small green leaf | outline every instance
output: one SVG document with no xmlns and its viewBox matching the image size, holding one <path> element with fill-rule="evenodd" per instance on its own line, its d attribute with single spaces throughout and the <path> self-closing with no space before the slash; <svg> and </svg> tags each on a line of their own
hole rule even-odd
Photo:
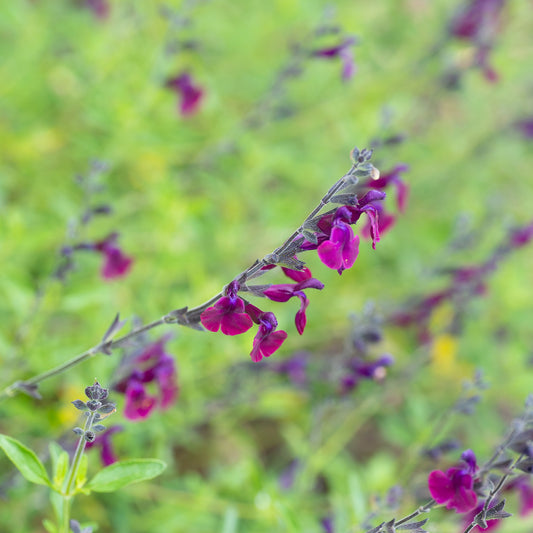
<svg viewBox="0 0 533 533">
<path fill-rule="evenodd" d="M 76 486 L 77 490 L 85 485 L 87 480 L 88 460 L 87 455 L 83 455 L 81 459 L 80 463 L 75 482 L 76 482 Z"/>
<path fill-rule="evenodd" d="M 85 488 L 97 492 L 112 492 L 129 484 L 153 478 L 161 474 L 166 467 L 165 462 L 155 459 L 138 459 L 117 462 L 103 469 L 95 475 Z"/>
<path fill-rule="evenodd" d="M 51 482 L 43 465 L 34 452 L 15 439 L 5 435 L 0 434 L 0 446 L 14 465 L 27 480 L 33 483 L 51 486 Z"/>
<path fill-rule="evenodd" d="M 49 446 L 51 458 L 52 458 L 53 485 L 54 489 L 60 492 L 62 491 L 65 478 L 67 474 L 69 466 L 69 454 L 53 441 Z"/>
</svg>

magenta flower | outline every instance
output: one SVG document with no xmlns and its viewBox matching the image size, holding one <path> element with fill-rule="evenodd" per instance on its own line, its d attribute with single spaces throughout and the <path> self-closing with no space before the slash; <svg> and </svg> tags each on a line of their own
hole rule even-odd
<svg viewBox="0 0 533 533">
<path fill-rule="evenodd" d="M 255 323 L 259 324 L 259 329 L 253 341 L 253 347 L 250 354 L 253 361 L 258 362 L 264 357 L 268 357 L 274 353 L 281 345 L 287 337 L 287 333 L 282 330 L 276 331 L 278 323 L 274 314 L 270 312 L 264 312 L 249 303 L 246 307 L 246 311 L 252 318 Z"/>
<path fill-rule="evenodd" d="M 509 234 L 509 239 L 510 245 L 514 248 L 520 248 L 528 244 L 533 238 L 533 221 L 527 225 L 515 228 L 512 229 Z"/>
<path fill-rule="evenodd" d="M 350 214 L 347 207 L 341 207 L 336 211 L 331 232 L 329 239 L 322 242 L 318 247 L 317 251 L 320 259 L 328 268 L 336 269 L 340 275 L 345 269 L 349 268 L 353 265 L 358 254 L 359 241 L 359 237 L 354 235 L 352 228 L 349 224 Z"/>
<path fill-rule="evenodd" d="M 464 467 L 453 467 L 444 472 L 437 470 L 431 472 L 428 479 L 428 487 L 432 497 L 440 504 L 446 504 L 446 508 L 451 509 L 455 509 L 457 513 L 464 513 L 474 508 L 477 503 L 477 496 L 473 488 L 474 480 L 474 476 L 477 471 L 476 459 L 474 453 L 470 450 L 466 450 L 461 456 L 464 462 Z"/>
<path fill-rule="evenodd" d="M 449 28 L 450 34 L 459 39 L 469 41 L 477 48 L 474 60 L 474 64 L 481 69 L 486 79 L 491 82 L 498 81 L 498 75 L 489 63 L 489 56 L 492 46 L 492 42 L 499 29 L 502 11 L 504 6 L 505 0 L 471 0 L 464 5 L 451 21 Z"/>
<path fill-rule="evenodd" d="M 237 294 L 240 288 L 238 282 L 234 280 L 228 286 L 226 290 L 226 295 L 222 297 L 211 307 L 202 312 L 200 319 L 203 326 L 210 331 L 216 332 L 220 329 L 224 335 L 235 335 L 243 333 L 252 327 L 253 323 L 251 318 L 244 312 L 245 306 L 244 302 Z"/>
<path fill-rule="evenodd" d="M 346 39 L 338 45 L 331 47 L 319 49 L 311 53 L 313 56 L 327 59 L 336 58 L 340 58 L 343 66 L 342 71 L 342 78 L 344 81 L 348 81 L 352 78 L 356 71 L 356 66 L 354 60 L 352 46 L 356 43 L 356 39 L 352 37 Z"/>
<path fill-rule="evenodd" d="M 122 251 L 116 244 L 116 241 L 118 236 L 116 233 L 111 235 L 104 240 L 96 243 L 94 249 L 100 252 L 104 258 L 104 263 L 101 270 L 102 277 L 109 280 L 124 276 L 128 273 L 134 260 L 130 257 L 125 255 Z"/>
<path fill-rule="evenodd" d="M 147 418 L 156 406 L 157 402 L 157 398 L 153 395 L 149 395 L 143 382 L 135 376 L 132 375 L 127 382 L 124 392 L 126 400 L 124 410 L 124 416 L 131 420 L 137 420 Z"/>
<path fill-rule="evenodd" d="M 300 336 L 303 332 L 306 324 L 306 310 L 309 303 L 308 299 L 303 290 L 308 288 L 323 289 L 324 284 L 318 280 L 312 277 L 311 272 L 307 267 L 299 271 L 284 267 L 281 268 L 287 276 L 298 283 L 292 284 L 284 284 L 272 285 L 266 289 L 263 293 L 266 297 L 273 301 L 281 302 L 285 302 L 294 297 L 298 297 L 301 303 L 300 308 L 297 312 L 295 318 L 295 324 Z"/>
<path fill-rule="evenodd" d="M 86 448 L 100 448 L 101 461 L 104 466 L 109 466 L 118 460 L 114 452 L 111 440 L 112 435 L 123 430 L 122 426 L 114 425 L 109 428 L 102 433 L 97 435 L 93 442 L 87 442 Z"/>
<path fill-rule="evenodd" d="M 460 9 L 450 22 L 450 33 L 457 38 L 467 40 L 476 43 L 480 41 L 487 32 L 494 33 L 500 22 L 501 12 L 504 6 L 505 0 L 470 0 Z"/>
<path fill-rule="evenodd" d="M 177 76 L 170 78 L 166 81 L 165 86 L 178 94 L 179 98 L 179 109 L 182 116 L 186 116 L 191 115 L 197 112 L 203 98 L 204 92 L 200 87 L 195 85 L 189 73 L 183 72 Z"/>
<path fill-rule="evenodd" d="M 126 418 L 134 420 L 147 418 L 156 407 L 166 410 L 176 399 L 178 394 L 177 375 L 174 359 L 165 352 L 165 344 L 168 339 L 167 335 L 147 347 L 128 361 L 126 363 L 128 370 L 125 376 L 115 385 L 114 389 L 125 394 L 126 400 L 124 411 Z M 149 394 L 145 385 L 150 383 L 155 383 L 158 390 L 157 396 Z"/>
<path fill-rule="evenodd" d="M 386 188 L 391 184 L 395 186 L 397 191 L 397 202 L 398 208 L 402 213 L 405 209 L 408 193 L 408 188 L 404 181 L 401 179 L 400 174 L 408 170 L 409 169 L 408 165 L 400 164 L 394 167 L 390 172 L 381 174 L 377 180 L 369 179 L 365 184 L 365 186 L 373 189 L 381 190 Z"/>
</svg>

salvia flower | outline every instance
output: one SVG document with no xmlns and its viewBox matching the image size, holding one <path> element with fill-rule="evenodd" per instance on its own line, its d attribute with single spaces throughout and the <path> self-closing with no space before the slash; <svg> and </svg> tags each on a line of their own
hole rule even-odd
<svg viewBox="0 0 533 533">
<path fill-rule="evenodd" d="M 337 270 L 339 274 L 353 265 L 357 257 L 359 249 L 359 237 L 355 236 L 349 222 L 350 218 L 350 213 L 345 205 L 336 211 L 329 239 L 324 241 L 318 246 L 317 250 L 320 260 L 328 267 Z"/>
<path fill-rule="evenodd" d="M 166 410 L 176 399 L 178 394 L 177 373 L 174 359 L 165 350 L 165 345 L 169 337 L 165 336 L 145 348 L 139 353 L 126 362 L 127 374 L 113 388 L 125 395 L 125 402 L 124 415 L 131 420 L 146 419 L 156 407 Z M 147 387 L 148 383 L 156 383 L 157 395 L 148 393 Z"/>
<path fill-rule="evenodd" d="M 168 78 L 164 86 L 177 93 L 179 97 L 179 109 L 182 116 L 188 116 L 197 112 L 204 95 L 204 91 L 194 83 L 190 74 L 186 72 L 184 72 L 176 76 Z"/>
<path fill-rule="evenodd" d="M 282 267 L 283 272 L 290 278 L 297 282 L 293 284 L 286 284 L 270 285 L 262 294 L 271 300 L 279 302 L 285 302 L 294 297 L 298 297 L 301 303 L 300 308 L 297 312 L 295 318 L 295 324 L 300 336 L 303 332 L 306 324 L 306 312 L 309 302 L 307 297 L 303 291 L 309 288 L 319 289 L 320 290 L 324 288 L 324 284 L 313 277 L 311 272 L 307 267 L 299 271 L 284 267 Z"/>
<path fill-rule="evenodd" d="M 234 280 L 226 287 L 226 295 L 222 297 L 211 307 L 202 312 L 200 319 L 203 326 L 209 331 L 216 332 L 220 329 L 224 335 L 235 335 L 243 333 L 252 327 L 253 323 L 251 318 L 244 312 L 245 308 L 244 302 L 237 294 L 240 287 L 238 282 Z"/>
<path fill-rule="evenodd" d="M 451 509 L 455 509 L 457 513 L 462 513 L 472 510 L 477 504 L 477 496 L 473 488 L 475 475 L 477 471 L 476 459 L 472 450 L 466 450 L 461 456 L 465 465 L 458 467 L 452 467 L 445 472 L 437 470 L 431 472 L 428 479 L 428 485 L 431 495 L 438 504 L 446 504 L 446 508 Z"/>
<path fill-rule="evenodd" d="M 506 0 L 469 0 L 457 13 L 451 20 L 449 28 L 450 34 L 455 38 L 468 41 L 472 44 L 477 47 L 474 58 L 474 65 L 480 68 L 487 80 L 491 82 L 497 81 L 498 77 L 497 73 L 489 63 L 489 55 L 492 48 L 494 38 L 499 29 L 502 12 Z"/>
<path fill-rule="evenodd" d="M 278 323 L 275 315 L 271 312 L 264 312 L 249 303 L 246 307 L 247 313 L 251 316 L 253 321 L 259 325 L 259 329 L 253 341 L 253 347 L 250 356 L 254 362 L 258 362 L 264 357 L 268 357 L 274 353 L 282 344 L 287 337 L 287 333 L 282 330 L 276 330 Z"/>
<path fill-rule="evenodd" d="M 352 78 L 356 71 L 356 67 L 353 56 L 353 46 L 356 42 L 355 37 L 348 37 L 337 45 L 330 47 L 323 48 L 313 51 L 312 55 L 316 57 L 328 59 L 336 58 L 340 58 L 342 62 L 342 78 L 344 81 L 348 81 Z"/>
<path fill-rule="evenodd" d="M 123 430 L 122 426 L 118 425 L 114 425 L 97 436 L 93 442 L 87 443 L 86 448 L 99 448 L 102 464 L 105 466 L 109 466 L 118 460 L 113 448 L 111 440 L 112 435 Z"/>
<path fill-rule="evenodd" d="M 133 259 L 123 253 L 116 243 L 118 236 L 115 232 L 103 240 L 96 243 L 95 242 L 94 249 L 102 254 L 104 258 L 104 262 L 101 271 L 102 278 L 109 280 L 124 276 L 130 271 Z"/>
<path fill-rule="evenodd" d="M 400 212 L 404 212 L 406 206 L 409 189 L 405 182 L 400 178 L 401 174 L 409 169 L 408 165 L 402 164 L 397 164 L 390 172 L 382 173 L 378 179 L 369 179 L 364 185 L 370 188 L 380 190 L 387 188 L 391 184 L 396 187 L 397 195 L 397 205 Z"/>
</svg>

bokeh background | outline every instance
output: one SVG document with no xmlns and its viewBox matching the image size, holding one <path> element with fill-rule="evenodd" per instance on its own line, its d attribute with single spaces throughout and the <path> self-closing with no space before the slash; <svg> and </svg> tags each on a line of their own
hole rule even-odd
<svg viewBox="0 0 533 533">
<path fill-rule="evenodd" d="M 468 1 L 432 0 L 231 2 L 222 0 L 160 2 L 56 0 L 14 0 L 0 5 L 0 356 L 3 386 L 46 370 L 96 344 L 117 312 L 132 324 L 153 321 L 173 309 L 203 303 L 255 260 L 282 243 L 350 165 L 351 148 L 375 147 L 373 162 L 384 173 L 405 162 L 409 199 L 404 213 L 398 213 L 392 189 L 386 205 L 398 218 L 373 251 L 369 241 L 362 242 L 356 265 L 341 276 L 321 264 L 314 253 L 302 257 L 326 289 L 310 294 L 307 330 L 299 337 L 292 322 L 297 303 L 270 304 L 289 339 L 268 361 L 254 364 L 249 357 L 253 333 L 232 337 L 169 326 L 156 329 L 145 342 L 173 333 L 166 350 L 176 359 L 180 395 L 168 410 L 157 410 L 145 421 L 131 422 L 122 416 L 123 396 L 114 393 L 119 408 L 112 423 L 124 426 L 112 439 L 118 458 L 158 457 L 170 465 L 161 477 L 112 494 L 78 497 L 72 514 L 83 523 L 97 523 L 101 532 L 351 532 L 406 514 L 428 499 L 427 473 L 457 462 L 461 449 L 472 448 L 482 462 L 488 458 L 532 389 L 532 249 L 526 246 L 509 255 L 488 278 L 485 295 L 441 306 L 430 317 L 431 340 L 421 343 L 415 327 L 398 328 L 386 321 L 391 312 L 450 283 L 443 270 L 481 263 L 506 240 L 509 228 L 531 223 L 533 153 L 531 134 L 533 79 L 531 75 L 533 12 L 532 2 L 508 0 L 485 31 L 494 77 L 475 64 L 478 42 L 452 34 L 451 23 Z M 41 384 L 42 401 L 21 394 L 0 403 L 0 430 L 32 446 L 45 459 L 50 440 L 73 447 L 77 412 L 70 404 L 96 376 L 102 384 L 111 384 L 122 353 L 101 355 Z M 4 455 L 0 459 L 0 530 L 20 533 L 42 531 L 42 519 L 52 517 L 46 491 L 16 476 Z M 379 324 L 380 341 L 372 350 L 395 356 L 383 379 L 364 380 L 346 395 L 338 391 L 351 334 L 365 323 Z M 98 241 L 114 231 L 133 265 L 125 277 L 102 279 L 100 254 L 80 251 L 63 281 L 54 276 L 66 245 Z M 487 383 L 471 416 L 449 410 L 465 395 L 464 382 L 473 380 L 477 368 Z M 428 531 L 460 531 L 460 518 L 452 512 L 433 511 Z M 187 110 L 179 109 L 184 95 L 166 82 L 187 72 L 197 98 Z M 297 382 L 278 365 L 305 351 L 305 382 Z M 421 452 L 449 438 L 460 446 L 436 461 Z M 532 531 L 533 517 L 502 524 L 502 531 Z M 110 212 L 79 223 L 88 206 L 100 205 Z M 349 52 L 353 53 L 355 71 L 349 80 L 343 73 Z M 90 470 L 99 468 L 99 453 L 90 450 Z M 344 43 L 344 54 L 326 52 Z"/>
</svg>

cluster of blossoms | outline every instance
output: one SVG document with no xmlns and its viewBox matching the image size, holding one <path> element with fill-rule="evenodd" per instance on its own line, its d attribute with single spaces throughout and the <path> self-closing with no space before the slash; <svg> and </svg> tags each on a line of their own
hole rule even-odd
<svg viewBox="0 0 533 533">
<path fill-rule="evenodd" d="M 475 454 L 472 450 L 467 450 L 461 454 L 462 464 L 452 467 L 445 471 L 436 470 L 431 472 L 428 479 L 428 485 L 429 491 L 435 502 L 464 515 L 464 527 L 475 524 L 475 528 L 484 531 L 496 529 L 501 524 L 501 519 L 511 516 L 503 511 L 503 502 L 498 503 L 491 499 L 487 502 L 478 498 L 486 498 L 486 488 L 482 478 L 482 470 L 477 465 Z M 533 512 L 533 489 L 528 476 L 520 475 L 505 484 L 502 489 L 506 493 L 513 492 L 518 493 L 520 502 L 520 515 L 525 516 Z"/>
<path fill-rule="evenodd" d="M 465 266 L 445 270 L 450 277 L 448 286 L 419 299 L 413 303 L 408 304 L 407 308 L 398 311 L 391 314 L 388 320 L 392 324 L 403 327 L 415 325 L 418 330 L 418 337 L 421 342 L 429 342 L 432 338 L 429 327 L 431 316 L 438 307 L 446 302 L 451 302 L 459 313 L 471 298 L 485 295 L 487 291 L 487 277 L 496 270 L 500 262 L 506 258 L 509 254 L 529 244 L 533 239 L 533 221 L 528 224 L 510 229 L 503 243 L 497 246 L 487 260 L 477 265 Z"/>
<path fill-rule="evenodd" d="M 63 247 L 62 254 L 65 259 L 69 269 L 72 268 L 72 257 L 75 252 L 80 251 L 92 251 L 101 254 L 103 261 L 101 269 L 101 275 L 103 279 L 110 280 L 124 276 L 128 274 L 131 268 L 133 261 L 132 257 L 127 256 L 117 244 L 118 237 L 118 233 L 112 233 L 102 240 L 94 242 L 85 242 Z M 66 271 L 64 264 L 60 275 L 63 277 Z"/>
<path fill-rule="evenodd" d="M 500 27 L 505 0 L 469 0 L 457 12 L 450 22 L 449 27 L 450 35 L 457 39 L 469 42 L 475 49 L 473 66 L 480 69 L 487 80 L 493 82 L 498 81 L 498 75 L 489 62 L 489 55 Z"/>
<path fill-rule="evenodd" d="M 177 373 L 174 358 L 165 351 L 165 344 L 170 338 L 166 336 L 127 357 L 122 363 L 120 371 L 122 375 L 119 381 L 113 386 L 114 390 L 125 395 L 124 416 L 131 420 L 146 419 L 156 407 L 166 409 L 174 402 L 178 394 Z M 151 383 L 155 384 L 157 391 L 157 395 L 150 394 L 146 387 Z"/>
<path fill-rule="evenodd" d="M 286 302 L 295 297 L 301 301 L 295 317 L 295 326 L 300 335 L 306 327 L 306 312 L 309 302 L 305 290 L 310 289 L 321 290 L 324 286 L 299 259 L 297 253 L 315 249 L 322 263 L 341 274 L 353 266 L 359 251 L 359 236 L 355 235 L 352 228 L 364 213 L 368 218 L 367 231 L 374 248 L 384 230 L 391 226 L 392 222 L 385 224 L 379 218 L 387 220 L 381 204 L 386 194 L 381 190 L 391 184 L 397 187 L 399 208 L 404 209 L 407 190 L 399 176 L 406 168 L 403 164 L 379 179 L 379 173 L 369 162 L 372 151 L 355 149 L 352 155 L 355 164 L 349 174 L 341 179 L 299 229 L 284 245 L 262 261 L 258 262 L 226 286 L 222 296 L 215 301 L 213 305 L 204 309 L 200 315 L 201 324 L 208 330 L 214 332 L 220 331 L 226 335 L 236 335 L 248 331 L 255 322 L 258 326 L 250 356 L 256 362 L 273 354 L 287 338 L 287 332 L 277 329 L 278 321 L 272 312 L 262 310 L 240 296 L 238 292 L 245 292 L 277 302 Z M 294 283 L 251 286 L 246 283 L 249 278 L 258 276 L 276 267 L 280 263 L 289 264 L 293 268 L 282 266 L 283 273 Z M 331 202 L 342 205 L 322 214 L 318 214 L 323 206 Z M 359 177 L 365 179 L 361 184 L 356 183 Z"/>
</svg>

